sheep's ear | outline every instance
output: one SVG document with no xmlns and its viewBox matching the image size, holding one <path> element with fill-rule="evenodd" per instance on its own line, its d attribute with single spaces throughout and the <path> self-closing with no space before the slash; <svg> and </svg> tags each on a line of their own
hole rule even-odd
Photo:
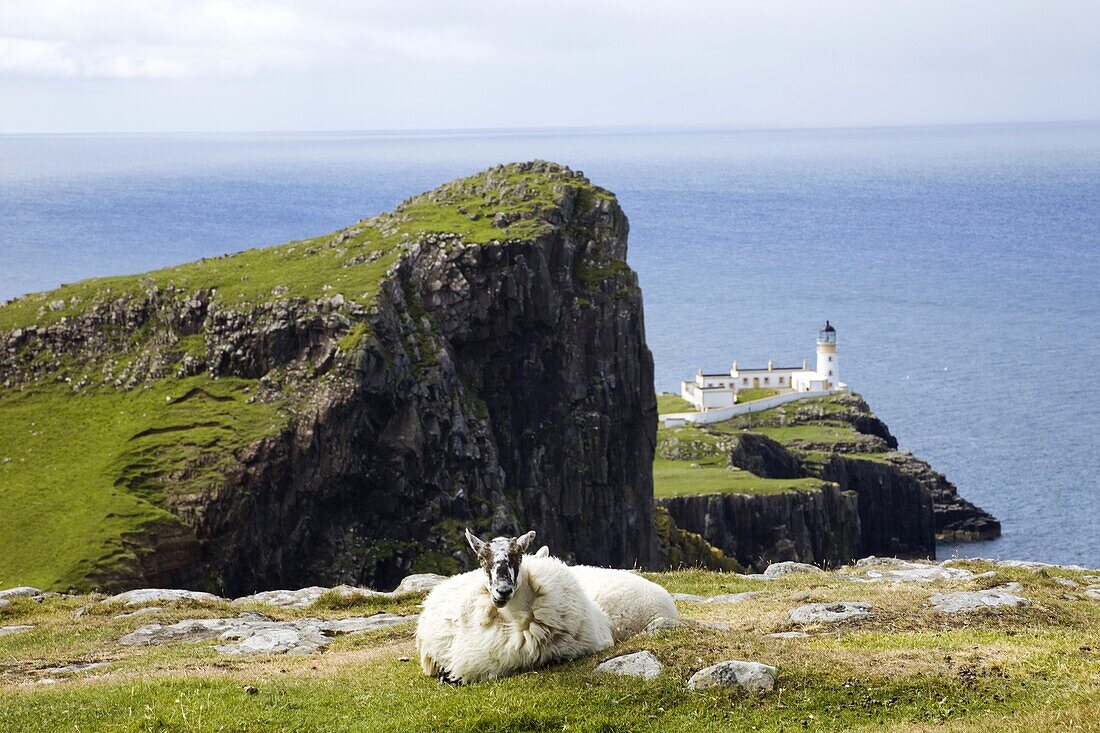
<svg viewBox="0 0 1100 733">
<path fill-rule="evenodd" d="M 535 531 L 531 531 L 516 539 L 516 545 L 521 553 L 526 552 L 528 548 L 535 538 Z"/>
<path fill-rule="evenodd" d="M 465 531 L 465 536 L 470 546 L 475 552 L 476 554 L 481 555 L 485 547 L 485 543 L 477 537 L 467 528 Z"/>
<path fill-rule="evenodd" d="M 534 556 L 542 558 L 549 556 L 550 552 L 548 546 L 544 545 L 536 552 Z"/>
</svg>

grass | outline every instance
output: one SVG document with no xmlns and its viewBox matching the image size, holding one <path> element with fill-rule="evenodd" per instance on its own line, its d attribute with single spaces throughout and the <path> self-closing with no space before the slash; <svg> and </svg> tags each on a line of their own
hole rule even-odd
<svg viewBox="0 0 1100 733">
<path fill-rule="evenodd" d="M 90 576 L 127 566 L 135 561 L 130 540 L 180 523 L 168 509 L 171 497 L 165 492 L 201 493 L 219 486 L 225 467 L 236 451 L 284 425 L 278 405 L 247 401 L 254 387 L 253 381 L 199 376 L 181 380 L 166 380 L 129 392 L 105 388 L 89 396 L 75 395 L 66 384 L 41 383 L 25 391 L 0 393 L 0 536 L 9 540 L 0 558 L 0 587 L 22 584 L 51 589 L 88 588 Z"/>
<path fill-rule="evenodd" d="M 117 619 L 90 598 L 49 598 L 42 605 L 23 600 L 0 612 L 0 625 L 30 623 L 36 629 L 0 639 L 0 730 L 25 731 L 418 731 L 892 731 L 1012 731 L 1099 730 L 1094 710 L 1100 701 L 1100 602 L 1063 598 L 1065 589 L 1035 572 L 997 570 L 998 578 L 935 585 L 857 585 L 834 574 L 791 576 L 765 583 L 730 574 L 694 571 L 646 575 L 673 591 L 706 595 L 756 590 L 763 593 L 738 605 L 679 603 L 683 616 L 729 624 L 729 630 L 690 628 L 630 639 L 599 655 L 501 680 L 463 687 L 446 686 L 420 673 L 409 625 L 378 632 L 338 637 L 325 653 L 310 657 L 219 658 L 207 643 L 128 648 L 117 646 L 117 638 L 151 619 Z M 683 683 L 696 669 L 725 659 L 746 659 L 774 664 L 780 668 L 779 689 L 762 697 L 727 691 L 690 692 Z M 935 615 L 927 603 L 934 591 L 975 589 L 1012 579 L 1021 581 L 1031 607 L 957 617 Z M 803 602 L 858 598 L 874 602 L 873 618 L 855 625 L 808 627 L 809 637 L 781 641 L 767 634 L 792 629 L 786 611 Z M 652 652 L 665 666 L 659 678 L 646 682 L 597 673 L 594 666 L 604 658 L 644 649 Z M 228 615 L 242 610 L 222 603 L 169 609 L 155 620 L 166 623 L 186 617 Z M 48 665 L 109 660 L 112 666 L 69 677 L 43 671 Z M 277 618 L 348 615 L 347 609 L 267 610 Z M 979 572 L 988 566 L 969 561 L 963 565 Z M 80 607 L 89 611 L 77 620 L 72 613 Z"/>
<path fill-rule="evenodd" d="M 662 414 L 682 412 L 696 412 L 695 406 L 686 400 L 672 393 L 659 393 L 657 396 L 657 402 L 658 414 Z"/>
<path fill-rule="evenodd" d="M 737 402 L 742 403 L 754 401 L 777 395 L 780 391 L 776 389 L 760 388 L 756 389 L 751 388 L 737 391 Z"/>
<path fill-rule="evenodd" d="M 718 494 L 772 494 L 793 491 L 812 491 L 820 488 L 822 480 L 811 478 L 785 479 L 765 479 L 743 470 L 730 470 L 723 458 L 717 456 L 693 462 L 679 461 L 655 458 L 653 473 L 655 498 L 685 495 Z"/>
</svg>

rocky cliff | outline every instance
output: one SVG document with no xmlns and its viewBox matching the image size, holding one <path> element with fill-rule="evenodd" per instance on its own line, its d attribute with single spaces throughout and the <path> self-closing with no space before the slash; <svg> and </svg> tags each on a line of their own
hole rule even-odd
<svg viewBox="0 0 1100 733">
<path fill-rule="evenodd" d="M 987 539 L 1000 535 L 997 519 L 958 496 L 953 483 L 907 452 L 897 452 L 897 441 L 858 395 L 844 394 L 800 401 L 714 425 L 660 428 L 655 474 L 658 500 L 681 529 L 693 532 L 745 566 L 761 568 L 773 561 L 795 560 L 833 568 L 868 554 L 908 557 L 935 557 L 936 539 Z"/>
<path fill-rule="evenodd" d="M 411 571 L 456 571 L 468 563 L 460 538 L 463 525 L 488 534 L 538 528 L 540 541 L 579 561 L 627 566 L 655 561 L 651 467 L 655 440 L 656 407 L 637 278 L 625 263 L 628 223 L 613 196 L 564 166 L 535 163 L 497 167 L 452 183 L 332 235 L 132 277 L 90 281 L 15 301 L 0 309 L 0 412 L 3 416 L 0 516 L 16 517 L 37 488 L 47 509 L 29 528 L 28 542 L 48 545 L 57 531 L 83 532 L 90 549 L 37 559 L 34 550 L 19 551 L 0 568 L 5 578 L 77 586 L 171 585 L 236 592 L 342 581 L 387 588 Z M 62 477 L 50 467 L 70 460 Z"/>
</svg>

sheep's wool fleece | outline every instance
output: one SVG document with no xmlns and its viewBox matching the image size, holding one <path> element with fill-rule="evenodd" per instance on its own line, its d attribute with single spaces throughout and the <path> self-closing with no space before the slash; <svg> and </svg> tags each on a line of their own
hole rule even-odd
<svg viewBox="0 0 1100 733">
<path fill-rule="evenodd" d="M 634 573 L 624 570 L 584 566 L 576 566 L 571 568 L 586 595 L 608 616 L 616 643 L 638 634 L 657 618 L 677 619 L 678 615 L 673 597 L 664 588 Z"/>
<path fill-rule="evenodd" d="M 598 652 L 611 646 L 613 638 L 607 616 L 585 595 L 571 569 L 556 558 L 525 556 L 521 565 L 515 595 L 502 609 L 493 605 L 485 585 L 485 572 L 477 570 L 453 577 L 433 589 L 425 601 L 415 634 L 422 668 L 426 674 L 435 676 L 445 673 L 454 681 L 466 683 L 499 677 Z"/>
</svg>

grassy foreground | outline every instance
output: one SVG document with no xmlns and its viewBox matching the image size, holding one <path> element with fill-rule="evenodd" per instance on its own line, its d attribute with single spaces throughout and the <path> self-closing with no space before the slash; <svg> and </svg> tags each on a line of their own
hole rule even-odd
<svg viewBox="0 0 1100 733">
<path fill-rule="evenodd" d="M 381 610 L 408 612 L 415 606 L 406 599 L 391 609 L 378 603 L 326 604 L 301 611 L 237 607 L 219 603 L 174 607 L 145 617 L 113 618 L 120 610 L 89 596 L 48 598 L 41 605 L 25 598 L 0 611 L 0 625 L 33 624 L 35 629 L 0 638 L 0 731 L 670 731 L 759 730 L 989 731 L 1100 730 L 1100 604 L 1054 581 L 1056 575 L 1084 584 L 1082 572 L 994 568 L 996 577 L 931 584 L 860 584 L 836 574 L 797 575 L 766 582 L 722 573 L 687 571 L 649 576 L 672 591 L 709 595 L 759 589 L 762 594 L 737 604 L 679 603 L 682 616 L 730 624 L 729 630 L 685 627 L 653 637 L 640 635 L 599 656 L 470 687 L 449 687 L 423 675 L 416 664 L 412 624 L 338 638 L 324 654 L 306 657 L 220 657 L 208 643 L 129 648 L 118 646 L 117 638 L 143 624 L 260 610 L 274 617 L 365 615 Z M 780 667 L 778 689 L 759 698 L 739 691 L 690 692 L 684 682 L 696 669 L 726 659 L 762 661 Z M 933 593 L 989 587 L 1015 579 L 1031 606 L 956 616 L 938 615 L 927 602 Z M 803 627 L 809 637 L 780 640 L 767 634 L 799 628 L 788 622 L 787 611 L 802 603 L 857 599 L 874 602 L 873 617 L 855 624 Z M 595 672 L 600 660 L 646 648 L 666 666 L 658 679 L 647 682 Z M 109 666 L 77 674 L 56 674 L 48 666 L 105 661 Z M 992 567 L 976 561 L 959 564 L 977 572 Z"/>
</svg>

